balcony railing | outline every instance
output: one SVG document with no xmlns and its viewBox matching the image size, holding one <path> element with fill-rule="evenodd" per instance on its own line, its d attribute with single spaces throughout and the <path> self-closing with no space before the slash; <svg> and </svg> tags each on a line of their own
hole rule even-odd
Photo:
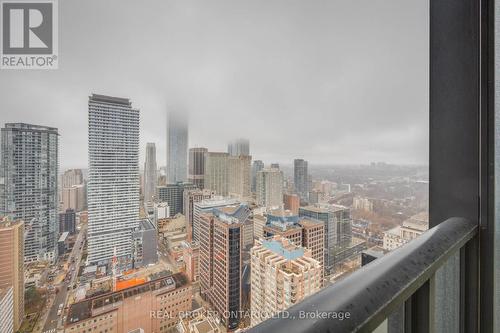
<svg viewBox="0 0 500 333">
<path fill-rule="evenodd" d="M 403 314 L 400 320 L 404 332 L 435 332 L 435 306 L 451 300 L 437 300 L 434 293 L 436 272 L 454 255 L 460 256 L 460 290 L 452 291 L 459 293 L 460 313 L 456 319 L 461 332 L 477 332 L 477 274 L 478 270 L 477 253 L 477 223 L 461 218 L 451 218 L 424 233 L 419 237 L 365 266 L 338 282 L 305 299 L 280 316 L 267 320 L 252 328 L 249 332 L 271 332 L 275 333 L 308 332 L 331 332 L 335 333 L 354 332 L 371 332 L 377 329 L 386 319 L 398 310 Z"/>
</svg>

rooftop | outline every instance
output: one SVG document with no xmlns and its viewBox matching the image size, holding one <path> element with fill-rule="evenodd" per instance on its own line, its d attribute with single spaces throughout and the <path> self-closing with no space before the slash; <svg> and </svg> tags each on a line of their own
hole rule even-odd
<svg viewBox="0 0 500 333">
<path fill-rule="evenodd" d="M 96 94 L 92 94 L 89 98 L 89 103 L 91 102 L 96 103 L 117 104 L 127 106 L 131 106 L 131 102 L 128 98 L 124 98 L 108 96 L 104 95 Z"/>
<path fill-rule="evenodd" d="M 262 240 L 262 246 L 276 254 L 280 255 L 287 260 L 293 260 L 303 256 L 306 250 L 302 247 L 296 246 L 287 239 L 283 238 L 274 237 L 274 238 L 267 240 Z"/>
<path fill-rule="evenodd" d="M 4 128 L 15 129 L 26 129 L 30 130 L 43 131 L 52 132 L 56 134 L 58 133 L 58 129 L 54 127 L 49 127 L 41 125 L 30 124 L 24 123 L 6 123 Z"/>
<path fill-rule="evenodd" d="M 309 227 L 314 227 L 320 225 L 324 225 L 324 223 L 325 222 L 314 219 L 308 218 L 302 218 L 299 220 L 299 224 L 306 228 Z"/>
<path fill-rule="evenodd" d="M 180 272 L 175 274 L 149 281 L 142 284 L 133 286 L 122 290 L 91 298 L 75 303 L 70 306 L 66 324 L 69 325 L 92 317 L 94 311 L 106 306 L 113 305 L 122 301 L 127 298 L 136 296 L 136 295 L 151 291 L 162 289 L 170 290 L 184 286 L 188 283 L 187 279 Z"/>
</svg>

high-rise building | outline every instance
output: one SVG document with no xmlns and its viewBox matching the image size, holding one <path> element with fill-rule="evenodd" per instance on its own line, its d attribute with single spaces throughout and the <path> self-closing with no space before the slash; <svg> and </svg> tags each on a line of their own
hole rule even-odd
<svg viewBox="0 0 500 333">
<path fill-rule="evenodd" d="M 62 190 L 62 210 L 64 211 L 68 209 L 72 209 L 76 211 L 81 211 L 85 208 L 86 204 L 86 193 L 84 184 L 78 184 L 76 185 L 72 185 L 68 187 L 64 187 Z"/>
<path fill-rule="evenodd" d="M 159 186 L 156 188 L 157 194 L 157 199 L 161 202 L 165 202 L 168 204 L 170 212 L 170 216 L 174 217 L 176 214 L 183 213 L 184 203 L 184 192 L 197 189 L 196 185 L 189 183 L 182 183 L 180 182 L 175 184 L 168 184 L 164 186 Z"/>
<path fill-rule="evenodd" d="M 325 250 L 324 241 L 324 222 L 322 221 L 309 218 L 300 217 L 290 211 L 279 209 L 268 213 L 266 217 L 266 223 L 263 229 L 264 237 L 279 236 L 288 239 L 296 245 L 305 247 L 310 250 L 313 258 L 319 262 L 323 268 Z"/>
<path fill-rule="evenodd" d="M 117 258 L 131 259 L 132 247 L 132 232 L 138 226 L 139 218 L 139 194 L 140 190 L 139 177 L 139 109 L 133 108 L 129 99 L 92 94 L 89 98 L 89 146 L 88 213 L 88 262 L 93 263 L 101 261 L 108 261 L 113 258 L 115 249 Z"/>
<path fill-rule="evenodd" d="M 11 333 L 15 332 L 14 327 L 14 322 L 13 315 L 14 317 L 13 309 L 14 311 L 13 294 L 13 287 L 6 287 L 4 288 L 0 287 L 0 333 Z"/>
<path fill-rule="evenodd" d="M 149 202 L 153 201 L 153 196 L 154 198 L 157 182 L 157 171 L 156 152 L 156 148 L 154 143 L 147 143 L 146 147 L 146 151 L 144 169 L 144 201 Z"/>
<path fill-rule="evenodd" d="M 25 248 L 24 253 L 26 262 L 41 260 L 54 260 L 57 256 L 58 224 L 58 132 L 56 128 L 20 123 L 8 123 L 1 130 L 1 157 L 0 178 L 3 178 L 3 182 L 0 186 L 0 215 L 8 215 L 14 220 L 21 220 L 25 222 L 26 227 Z"/>
<path fill-rule="evenodd" d="M 298 195 L 294 194 L 285 194 L 283 195 L 284 209 L 286 210 L 290 210 L 293 214 L 298 214 L 300 205 L 300 199 Z"/>
<path fill-rule="evenodd" d="M 268 240 L 257 240 L 255 245 L 251 250 L 251 324 L 253 326 L 275 314 L 288 308 L 301 301 L 306 297 L 318 292 L 322 285 L 322 266 L 317 260 L 313 259 L 310 251 L 294 244 L 287 239 L 280 236 L 276 236 Z"/>
<path fill-rule="evenodd" d="M 278 208 L 283 206 L 283 173 L 278 169 L 268 168 L 270 169 L 264 169 L 258 172 L 256 178 L 256 200 L 259 205 L 270 208 Z"/>
<path fill-rule="evenodd" d="M 59 214 L 59 232 L 62 233 L 67 232 L 70 234 L 74 234 L 76 231 L 76 215 L 75 210 L 71 209 L 67 209 L 63 212 Z"/>
<path fill-rule="evenodd" d="M 229 154 L 221 152 L 207 152 L 205 155 L 205 172 L 204 181 L 205 183 L 204 188 L 209 189 L 215 191 L 217 195 L 226 196 L 228 195 L 228 166 Z"/>
<path fill-rule="evenodd" d="M 295 189 L 297 193 L 303 199 L 307 199 L 308 191 L 309 187 L 308 168 L 308 162 L 302 159 L 294 159 L 294 183 Z"/>
<path fill-rule="evenodd" d="M 249 143 L 249 139 L 239 138 L 229 142 L 228 147 L 228 154 L 231 156 L 246 156 L 250 155 Z"/>
<path fill-rule="evenodd" d="M 62 188 L 67 188 L 71 187 L 75 185 L 79 185 L 83 184 L 83 174 L 81 169 L 69 169 L 64 172 L 62 176 L 62 185 L 61 183 Z"/>
<path fill-rule="evenodd" d="M 23 244 L 24 240 L 24 224 L 21 220 L 13 221 L 6 217 L 0 221 L 0 289 L 7 289 L 12 288 L 13 318 L 12 326 L 16 332 L 19 328 L 24 316 L 24 248 Z"/>
<path fill-rule="evenodd" d="M 188 182 L 195 184 L 198 188 L 203 189 L 204 187 L 205 163 L 205 155 L 208 151 L 207 148 L 189 148 L 189 161 L 188 165 L 189 169 Z"/>
<path fill-rule="evenodd" d="M 325 251 L 324 246 L 324 222 L 322 221 L 306 218 L 301 218 L 298 223 L 302 228 L 302 246 L 306 248 L 311 250 L 311 254 L 313 258 L 320 262 L 322 269 L 324 266 L 324 255 Z"/>
<path fill-rule="evenodd" d="M 193 231 L 194 209 L 194 204 L 201 201 L 213 198 L 215 196 L 215 192 L 207 189 L 199 190 L 201 189 L 190 190 L 184 191 L 183 206 L 184 204 L 183 213 L 186 217 L 187 229 L 187 241 L 190 242 L 193 240 Z"/>
<path fill-rule="evenodd" d="M 227 198 L 220 196 L 215 196 L 211 198 L 203 200 L 199 202 L 194 203 L 193 208 L 193 241 L 200 241 L 200 227 L 201 215 L 222 209 L 233 210 L 238 214 L 234 215 L 243 223 L 251 214 L 250 209 L 246 205 L 242 205 L 240 201 L 234 198 Z"/>
<path fill-rule="evenodd" d="M 238 327 L 241 315 L 240 311 L 241 307 L 242 262 L 243 224 L 235 215 L 238 213 L 227 214 L 225 210 L 214 209 L 212 213 L 202 214 L 200 221 L 200 264 L 199 262 L 201 294 L 204 299 L 210 303 L 218 314 L 221 320 L 228 329 L 234 329 Z"/>
<path fill-rule="evenodd" d="M 188 143 L 188 118 L 187 113 L 178 111 L 169 111 L 167 114 L 167 183 L 174 184 L 178 182 L 187 182 L 187 165 Z"/>
<path fill-rule="evenodd" d="M 124 289 L 87 299 L 74 303 L 70 306 L 65 324 L 65 332 L 79 333 L 98 332 L 132 332 L 136 333 L 147 332 L 156 332 L 161 333 L 174 331 L 179 319 L 180 314 L 189 313 L 192 308 L 192 287 L 184 274 L 176 273 Z"/>
<path fill-rule="evenodd" d="M 271 163 L 270 167 L 272 168 L 279 169 L 280 169 L 280 167 L 279 163 Z"/>
<path fill-rule="evenodd" d="M 251 190 L 254 194 L 256 191 L 256 179 L 257 173 L 263 169 L 264 169 L 264 165 L 263 161 L 259 160 L 255 160 L 252 164 L 251 179 Z"/>
<path fill-rule="evenodd" d="M 229 195 L 237 197 L 241 199 L 247 199 L 251 197 L 251 156 L 245 155 L 240 155 L 238 156 L 230 156 L 228 159 L 228 191 Z"/>
<path fill-rule="evenodd" d="M 307 217 L 318 220 L 323 221 L 325 229 L 324 231 L 325 239 L 324 245 L 325 247 L 325 274 L 331 274 L 336 263 L 335 258 L 338 252 L 344 248 L 349 247 L 352 239 L 352 223 L 350 215 L 350 209 L 344 206 L 329 204 L 318 204 L 299 208 L 299 216 L 303 217 Z"/>
</svg>

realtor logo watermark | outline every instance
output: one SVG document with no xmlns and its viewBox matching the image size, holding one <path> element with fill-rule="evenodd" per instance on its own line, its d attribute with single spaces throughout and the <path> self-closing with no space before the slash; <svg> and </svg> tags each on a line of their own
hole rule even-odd
<svg viewBox="0 0 500 333">
<path fill-rule="evenodd" d="M 58 27 L 57 0 L 38 0 L 24 1 L 2 0 L 0 4 L 1 31 L 0 36 L 0 69 L 58 69 Z"/>
</svg>

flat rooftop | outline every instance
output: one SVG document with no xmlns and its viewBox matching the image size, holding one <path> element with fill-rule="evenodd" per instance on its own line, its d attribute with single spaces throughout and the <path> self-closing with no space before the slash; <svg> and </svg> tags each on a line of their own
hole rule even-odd
<svg viewBox="0 0 500 333">
<path fill-rule="evenodd" d="M 66 323 L 66 325 L 70 325 L 92 317 L 93 311 L 98 310 L 103 307 L 117 303 L 127 298 L 132 297 L 147 292 L 165 288 L 172 289 L 178 288 L 188 284 L 187 278 L 179 273 L 149 281 L 139 285 L 91 298 L 72 304 L 70 307 Z"/>
<path fill-rule="evenodd" d="M 92 94 L 89 98 L 89 102 L 98 103 L 117 104 L 127 106 L 131 106 L 131 101 L 127 98 L 116 97 L 97 94 Z"/>
<path fill-rule="evenodd" d="M 303 256 L 306 250 L 302 247 L 296 246 L 287 239 L 278 239 L 262 240 L 262 246 L 276 254 L 288 260 L 293 260 Z"/>
<path fill-rule="evenodd" d="M 319 225 L 324 225 L 324 222 L 319 220 L 308 218 L 302 218 L 299 220 L 299 224 L 306 228 L 309 227 L 315 227 Z"/>
</svg>

